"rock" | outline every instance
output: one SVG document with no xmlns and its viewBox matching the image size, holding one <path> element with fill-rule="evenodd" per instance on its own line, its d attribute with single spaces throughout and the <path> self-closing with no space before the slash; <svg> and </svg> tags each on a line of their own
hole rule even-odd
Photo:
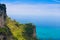
<svg viewBox="0 0 60 40">
<path fill-rule="evenodd" d="M 5 4 L 0 4 L 0 27 L 4 27 L 7 15 L 6 14 L 6 8 Z"/>
</svg>

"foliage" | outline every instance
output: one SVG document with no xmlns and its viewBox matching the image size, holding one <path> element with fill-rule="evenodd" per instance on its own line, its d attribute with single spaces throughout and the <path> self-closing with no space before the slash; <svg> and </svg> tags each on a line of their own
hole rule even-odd
<svg viewBox="0 0 60 40">
<path fill-rule="evenodd" d="M 8 27 L 14 38 L 14 40 L 35 40 L 35 38 L 33 38 L 33 30 L 34 32 L 33 28 L 36 26 L 32 25 L 32 23 L 24 24 L 19 24 L 21 23 L 14 21 L 16 20 L 11 20 L 11 18 L 7 17 L 6 24 L 7 28 Z M 4 29 L 0 29 L 0 33 L 2 31 L 5 31 L 6 30 L 7 32 L 6 28 Z"/>
</svg>

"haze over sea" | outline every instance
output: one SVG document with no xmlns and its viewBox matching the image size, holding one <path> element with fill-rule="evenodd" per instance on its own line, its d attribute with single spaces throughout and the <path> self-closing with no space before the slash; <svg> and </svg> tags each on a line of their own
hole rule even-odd
<svg viewBox="0 0 60 40">
<path fill-rule="evenodd" d="M 7 6 L 7 15 L 13 19 L 14 19 L 21 23 L 34 23 L 32 24 L 36 25 L 36 33 L 37 37 L 41 39 L 46 38 L 47 39 L 48 38 L 59 39 L 60 37 L 60 1 L 58 0 L 8 0 L 10 1 L 6 0 L 8 1 L 4 0 L 4 1 L 1 0 L 0 2 L 3 3 L 5 3 Z"/>
</svg>

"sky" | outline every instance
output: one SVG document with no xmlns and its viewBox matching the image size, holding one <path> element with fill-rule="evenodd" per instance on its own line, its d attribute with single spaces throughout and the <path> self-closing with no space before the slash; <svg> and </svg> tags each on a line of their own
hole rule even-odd
<svg viewBox="0 0 60 40">
<path fill-rule="evenodd" d="M 48 12 L 50 13 L 49 11 L 56 11 L 59 12 L 59 8 L 60 8 L 60 1 L 59 0 L 0 0 L 0 3 L 3 3 L 7 5 L 7 12 L 9 12 L 10 13 L 10 11 L 13 13 L 15 11 L 15 12 L 19 12 L 20 13 L 22 12 L 23 13 L 22 11 L 24 11 L 24 14 L 26 12 L 28 13 L 29 12 L 29 13 L 34 13 L 35 12 L 35 13 L 39 13 L 40 14 L 41 13 L 42 14 L 44 10 L 44 14 L 46 10 Z M 52 8 L 50 9 L 50 8 Z M 29 11 L 27 12 L 27 11 Z M 18 10 L 17 10 L 18 9 Z M 33 12 L 32 12 L 33 11 Z M 41 12 L 42 12 L 42 13 Z"/>
<path fill-rule="evenodd" d="M 16 17 L 17 18 L 18 17 L 18 18 L 21 18 L 22 17 L 23 19 L 26 19 L 24 17 L 29 17 L 31 21 L 32 19 L 34 20 L 37 21 L 36 19 L 39 19 L 42 18 L 42 20 L 44 19 L 45 20 L 49 18 L 52 18 L 53 20 L 55 19 L 55 21 L 57 21 L 58 22 L 58 20 L 57 19 L 59 19 L 60 16 L 60 0 L 0 0 L 0 3 L 3 3 L 6 4 L 6 7 L 7 7 L 7 14 L 8 16 L 13 17 L 13 18 Z M 38 20 L 38 22 L 41 22 Z M 45 18 L 47 18 L 45 19 Z"/>
</svg>

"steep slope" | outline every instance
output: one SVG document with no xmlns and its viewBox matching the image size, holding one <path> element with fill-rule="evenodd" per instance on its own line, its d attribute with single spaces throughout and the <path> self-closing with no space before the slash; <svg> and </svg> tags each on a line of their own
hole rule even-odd
<svg viewBox="0 0 60 40">
<path fill-rule="evenodd" d="M 15 40 L 13 36 L 12 37 L 12 33 L 11 33 L 9 28 L 5 25 L 5 27 L 4 28 L 0 28 L 0 40 Z"/>
<path fill-rule="evenodd" d="M 6 25 L 10 30 L 14 38 L 14 40 L 38 40 L 36 38 L 35 27 L 32 23 L 24 24 L 19 24 L 21 23 L 14 21 L 16 20 L 11 20 L 11 18 L 7 17 L 6 24 Z"/>
</svg>

